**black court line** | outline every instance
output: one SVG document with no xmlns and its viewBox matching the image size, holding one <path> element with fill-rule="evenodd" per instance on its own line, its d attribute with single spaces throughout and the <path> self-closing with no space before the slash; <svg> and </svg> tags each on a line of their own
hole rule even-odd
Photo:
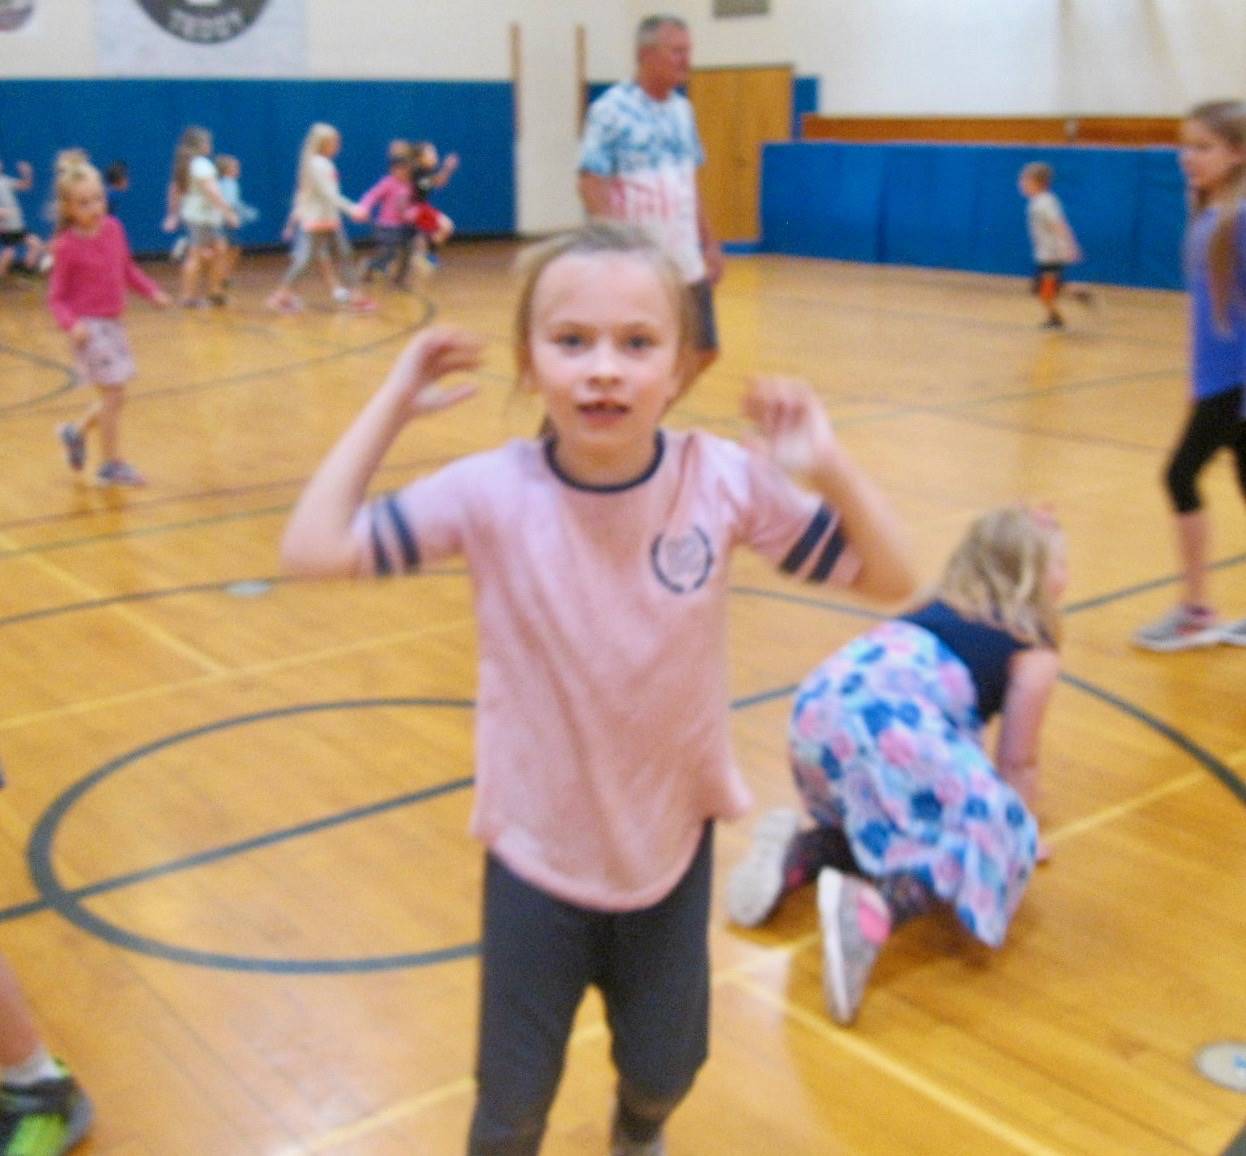
<svg viewBox="0 0 1246 1156">
<path fill-rule="evenodd" d="M 0 352 L 43 368 L 49 368 L 64 374 L 66 379 L 63 384 L 41 395 L 0 405 L 0 416 L 40 404 L 58 397 L 71 391 L 75 386 L 75 375 L 73 367 L 52 359 L 2 343 L 0 343 Z"/>
<path fill-rule="evenodd" d="M 227 387 L 286 373 L 300 372 L 370 352 L 409 335 L 430 323 L 438 311 L 431 299 L 421 295 L 416 298 L 423 307 L 422 316 L 399 329 L 361 344 L 344 346 L 329 353 L 318 356 L 185 384 L 153 389 L 127 391 L 130 402 L 184 395 Z M 51 394 L 0 408 L 0 418 L 37 414 L 36 405 L 51 400 L 74 386 L 72 382 Z M 0 349 L 22 356 L 22 352 L 0 345 Z"/>
<path fill-rule="evenodd" d="M 478 944 L 462 944 L 421 952 L 356 959 L 272 959 L 186 949 L 135 934 L 85 909 L 83 899 L 136 885 L 423 802 L 471 786 L 472 778 L 461 778 L 163 863 L 70 890 L 61 885 L 53 864 L 53 844 L 62 819 L 83 796 L 109 776 L 151 754 L 207 734 L 269 720 L 328 711 L 409 707 L 472 709 L 472 700 L 439 698 L 413 699 L 385 698 L 302 704 L 221 720 L 154 741 L 114 759 L 76 783 L 55 800 L 37 823 L 27 848 L 28 867 L 42 898 L 0 910 L 0 923 L 52 910 L 81 928 L 121 948 L 183 963 L 232 970 L 289 974 L 316 974 L 389 970 L 458 960 L 478 953 Z M 1147 726 L 1199 763 L 1246 806 L 1246 784 L 1224 763 L 1180 731 L 1141 708 L 1077 676 L 1062 674 L 1060 680 Z M 885 617 L 872 611 L 759 588 L 739 587 L 731 591 L 876 620 Z M 734 712 L 792 696 L 799 684 L 790 684 L 734 699 L 729 708 Z"/>
<path fill-rule="evenodd" d="M 301 477 L 202 491 L 159 495 L 144 499 L 140 498 L 127 502 L 126 511 L 153 509 L 221 498 L 228 498 L 285 489 L 303 489 L 309 478 Z M 0 531 L 38 527 L 95 518 L 115 511 L 103 508 L 90 508 L 34 516 L 0 523 Z M 437 456 L 383 464 L 375 471 L 377 476 L 399 471 L 416 472 L 444 465 L 455 459 L 451 457 Z M 4 557 L 4 551 L 0 549 L 0 557 Z"/>
<path fill-rule="evenodd" d="M 1134 585 L 1073 603 L 1065 607 L 1063 613 L 1069 615 L 1096 608 L 1140 594 L 1179 583 L 1183 580 L 1183 575 L 1175 574 Z M 1207 569 L 1213 571 L 1229 569 L 1246 563 L 1246 553 L 1241 553 L 1207 565 Z"/>
<path fill-rule="evenodd" d="M 949 326 L 964 330 L 976 330 L 1004 334 L 1027 333 L 1039 340 L 1051 339 L 1110 343 L 1148 348 L 1183 349 L 1184 341 L 1118 334 L 1106 329 L 1094 328 L 1061 330 L 1058 334 L 1043 334 L 1035 322 L 999 321 L 970 317 L 963 314 L 929 312 L 918 310 L 894 309 L 856 302 L 807 297 L 797 293 L 769 293 L 766 298 L 767 305 L 801 306 L 831 314 L 853 314 L 934 324 L 944 328 Z M 835 286 L 834 290 L 847 291 L 846 286 Z"/>
</svg>

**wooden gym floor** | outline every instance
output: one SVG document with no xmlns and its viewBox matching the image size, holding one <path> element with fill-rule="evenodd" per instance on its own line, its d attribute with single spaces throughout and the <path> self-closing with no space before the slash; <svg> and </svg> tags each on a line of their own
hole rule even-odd
<svg viewBox="0 0 1246 1156">
<path fill-rule="evenodd" d="M 417 294 L 382 293 L 379 314 L 272 316 L 260 304 L 284 265 L 276 257 L 247 259 L 229 308 L 159 313 L 135 300 L 127 321 L 140 365 L 123 426 L 128 453 L 152 480 L 141 492 L 101 492 L 73 478 L 51 432 L 83 404 L 70 387 L 67 349 L 33 285 L 0 284 L 0 751 L 10 783 L 0 797 L 0 950 L 15 964 L 53 1047 L 72 1063 L 97 1102 L 98 1124 L 83 1156 L 439 1156 L 461 1152 L 471 1103 L 480 850 L 467 836 L 474 636 L 467 581 L 459 568 L 371 586 L 293 583 L 279 577 L 276 542 L 300 485 L 381 376 L 407 334 L 434 315 L 480 330 L 490 341 L 481 397 L 404 433 L 382 472 L 384 486 L 536 427 L 537 411 L 510 392 L 510 244 L 457 244 Z M 1065 671 L 1046 732 L 1042 817 L 1054 860 L 1038 873 L 1002 952 L 980 950 L 946 920 L 910 925 L 885 951 L 855 1029 L 838 1030 L 824 1013 L 813 896 L 794 896 L 769 928 L 744 934 L 713 915 L 714 1017 L 711 1061 L 669 1130 L 672 1156 L 1220 1152 L 1242 1124 L 1246 1099 L 1201 1077 L 1193 1059 L 1207 1042 L 1246 1038 L 1246 650 L 1225 648 L 1161 658 L 1130 649 L 1128 633 L 1174 600 L 1174 559 L 1158 475 L 1185 410 L 1183 298 L 1174 294 L 1110 289 L 1063 334 L 1046 334 L 1020 280 L 754 256 L 734 260 L 718 298 L 726 354 L 673 416 L 735 435 L 743 376 L 759 369 L 806 375 L 820 386 L 844 439 L 904 512 L 928 579 L 976 511 L 1015 499 L 1053 502 L 1070 536 L 1072 570 Z M 737 750 L 762 807 L 793 801 L 783 739 L 791 686 L 878 609 L 790 584 L 744 555 L 734 569 L 732 672 Z M 612 1079 L 598 1003 L 583 1007 L 545 1151 L 554 1156 L 604 1152 Z M 1246 614 L 1246 521 L 1226 462 L 1204 484 L 1216 529 L 1214 592 L 1227 613 Z M 749 823 L 719 829 L 718 879 L 745 849 Z"/>
</svg>

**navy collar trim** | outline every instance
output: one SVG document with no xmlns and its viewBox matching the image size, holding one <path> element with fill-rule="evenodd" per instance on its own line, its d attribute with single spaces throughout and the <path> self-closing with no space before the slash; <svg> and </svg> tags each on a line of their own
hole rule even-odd
<svg viewBox="0 0 1246 1156">
<path fill-rule="evenodd" d="M 572 489 L 594 493 L 617 493 L 642 485 L 654 476 L 663 461 L 665 449 L 665 436 L 660 428 L 655 432 L 654 445 L 654 455 L 651 462 L 640 475 L 633 479 L 619 483 L 597 485 L 581 482 L 566 474 L 558 465 L 555 456 L 556 439 L 552 437 L 546 438 L 543 444 L 543 452 L 549 468 L 560 481 Z"/>
</svg>

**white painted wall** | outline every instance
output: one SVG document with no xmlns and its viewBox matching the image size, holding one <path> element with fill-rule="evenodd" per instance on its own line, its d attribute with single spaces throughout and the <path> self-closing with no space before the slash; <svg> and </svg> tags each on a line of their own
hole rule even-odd
<svg viewBox="0 0 1246 1156">
<path fill-rule="evenodd" d="M 1194 103 L 1214 97 L 1246 95 L 1246 4 L 1239 0 L 774 0 L 766 17 L 712 18 L 712 0 L 658 0 L 656 7 L 681 15 L 693 30 L 695 63 L 704 66 L 792 63 L 799 74 L 819 76 L 821 109 L 826 114 L 874 115 L 1097 114 L 1178 115 Z M 629 25 L 656 8 L 643 0 L 626 0 Z"/>
</svg>

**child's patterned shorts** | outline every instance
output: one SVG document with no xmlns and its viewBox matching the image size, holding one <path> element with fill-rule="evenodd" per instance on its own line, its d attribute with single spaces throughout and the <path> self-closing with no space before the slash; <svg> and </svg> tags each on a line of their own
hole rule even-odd
<svg viewBox="0 0 1246 1156">
<path fill-rule="evenodd" d="M 75 366 L 80 384 L 120 387 L 134 377 L 136 370 L 131 349 L 121 321 L 110 318 L 83 318 L 89 333 L 86 342 L 75 351 Z"/>
</svg>

